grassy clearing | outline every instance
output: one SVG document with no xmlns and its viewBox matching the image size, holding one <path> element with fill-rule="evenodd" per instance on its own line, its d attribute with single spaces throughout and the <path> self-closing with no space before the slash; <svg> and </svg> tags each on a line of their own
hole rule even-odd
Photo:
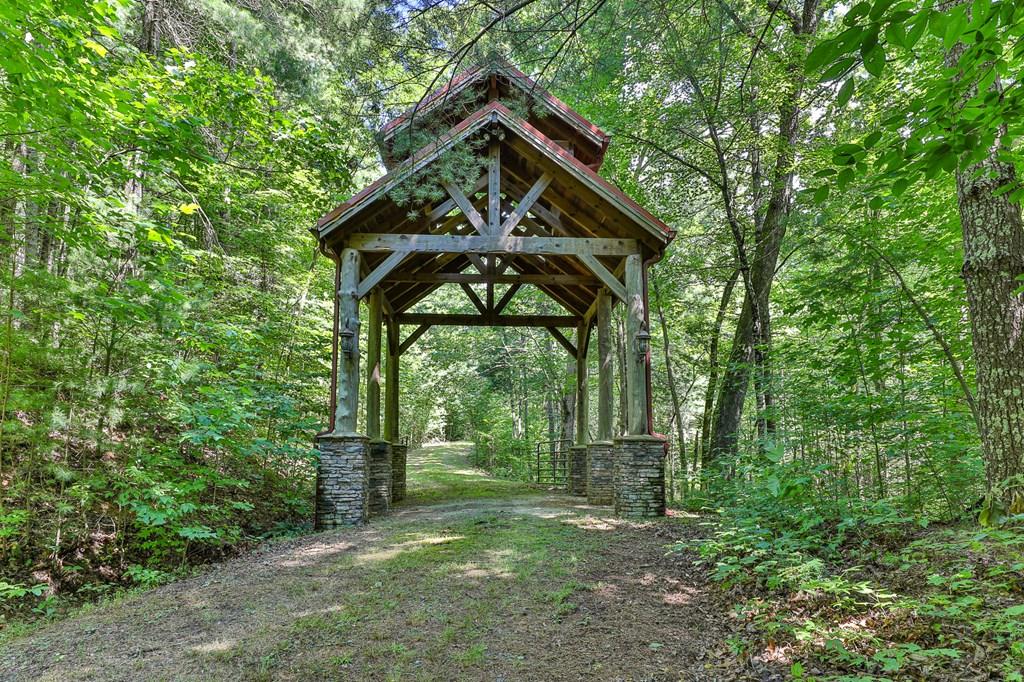
<svg viewBox="0 0 1024 682">
<path fill-rule="evenodd" d="M 497 479 L 489 476 L 484 471 L 470 466 L 466 460 L 466 452 L 473 446 L 469 443 L 446 443 L 425 446 L 409 463 L 408 475 L 409 483 L 408 497 L 403 505 L 429 504 L 443 502 L 502 498 L 512 496 L 534 495 L 544 493 L 543 489 L 523 482 Z"/>
</svg>

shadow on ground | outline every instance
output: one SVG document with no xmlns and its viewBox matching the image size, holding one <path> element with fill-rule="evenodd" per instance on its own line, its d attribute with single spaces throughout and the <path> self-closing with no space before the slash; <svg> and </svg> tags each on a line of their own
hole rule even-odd
<svg viewBox="0 0 1024 682">
<path fill-rule="evenodd" d="M 409 455 L 409 499 L 388 516 L 361 528 L 321 533 L 286 542 L 269 543 L 250 555 L 220 564 L 198 576 L 100 606 L 7 643 L 0 654 L 1 680 L 683 680 L 782 679 L 773 669 L 739 666 L 725 645 L 734 623 L 720 594 L 708 586 L 689 553 L 666 554 L 666 546 L 697 532 L 692 519 L 670 518 L 638 525 L 611 518 L 608 508 L 589 507 L 572 498 L 513 482 L 496 480 L 468 465 L 468 443 L 430 446 Z"/>
</svg>

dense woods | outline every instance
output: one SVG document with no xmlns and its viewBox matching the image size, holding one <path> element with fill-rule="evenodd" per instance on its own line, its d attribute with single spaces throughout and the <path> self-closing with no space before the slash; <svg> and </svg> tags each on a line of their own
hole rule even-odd
<svg viewBox="0 0 1024 682">
<path fill-rule="evenodd" d="M 307 230 L 318 217 L 383 172 L 373 132 L 460 69 L 497 55 L 512 62 L 613 136 L 601 173 L 679 232 L 651 279 L 654 431 L 667 435 L 670 505 L 715 519 L 698 549 L 767 641 L 785 641 L 842 661 L 851 674 L 965 675 L 967 659 L 1001 679 L 1021 679 L 1024 486 L 1024 244 L 1019 185 L 1024 9 L 1012 2 L 758 0 L 460 3 L 7 0 L 0 9 L 0 610 L 6 619 L 45 614 L 131 586 L 150 586 L 267 538 L 309 531 L 316 455 L 311 443 L 328 420 L 334 269 Z M 526 479 L 537 442 L 575 438 L 575 365 L 544 330 L 434 327 L 403 357 L 401 435 L 409 441 L 471 440 L 477 462 L 504 478 Z M 464 292 L 450 285 L 418 306 L 424 312 L 476 312 Z M 556 304 L 526 287 L 507 310 L 558 312 Z M 828 630 L 856 614 L 875 635 Z M 619 305 L 612 330 L 619 358 L 627 351 Z"/>
</svg>

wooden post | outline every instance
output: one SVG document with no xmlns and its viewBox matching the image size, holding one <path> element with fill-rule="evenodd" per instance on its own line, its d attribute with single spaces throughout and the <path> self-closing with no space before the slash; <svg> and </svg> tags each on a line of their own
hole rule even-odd
<svg viewBox="0 0 1024 682">
<path fill-rule="evenodd" d="M 585 446 L 588 441 L 587 435 L 589 424 L 588 366 L 587 365 L 587 352 L 589 329 L 589 324 L 581 323 L 577 329 L 576 354 L 576 446 Z"/>
<path fill-rule="evenodd" d="M 366 378 L 367 404 L 366 408 L 367 436 L 372 439 L 380 439 L 381 433 L 380 387 L 382 377 L 381 365 L 382 298 L 380 289 L 374 289 L 370 294 L 368 302 L 369 306 L 369 325 L 367 341 L 368 356 Z"/>
<path fill-rule="evenodd" d="M 646 435 L 650 432 L 647 417 L 647 397 L 646 356 L 639 353 L 637 342 L 637 338 L 643 328 L 646 317 L 643 284 L 643 268 L 642 257 L 638 255 L 626 256 L 625 281 L 627 295 L 625 312 L 626 318 L 625 358 L 627 391 L 627 435 Z"/>
<path fill-rule="evenodd" d="M 385 411 L 385 423 L 384 438 L 394 445 L 399 442 L 399 395 L 400 325 L 395 322 L 393 317 L 389 317 L 387 325 L 388 349 L 386 371 Z"/>
<path fill-rule="evenodd" d="M 614 395 L 613 397 L 614 367 L 613 362 L 614 354 L 613 343 L 611 335 L 611 322 L 612 300 L 610 294 L 605 288 L 599 294 L 597 313 L 598 328 L 599 382 L 598 425 L 597 441 L 611 441 L 613 433 Z"/>
<path fill-rule="evenodd" d="M 339 308 L 338 326 L 336 332 L 339 336 L 339 365 L 335 413 L 335 435 L 356 434 L 359 392 L 359 333 L 360 329 L 358 287 L 361 255 L 356 249 L 346 248 L 341 253 L 341 274 L 339 288 L 337 293 Z"/>
</svg>

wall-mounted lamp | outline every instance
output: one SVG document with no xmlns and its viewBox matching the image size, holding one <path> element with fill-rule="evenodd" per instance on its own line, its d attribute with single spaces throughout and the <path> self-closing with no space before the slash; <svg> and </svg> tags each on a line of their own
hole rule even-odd
<svg viewBox="0 0 1024 682">
<path fill-rule="evenodd" d="M 350 357 L 355 353 L 355 333 L 350 329 L 342 329 L 339 334 L 340 338 L 340 347 L 345 356 Z"/>
<path fill-rule="evenodd" d="M 646 357 L 650 349 L 651 336 L 648 330 L 648 326 L 646 322 L 643 322 L 636 336 L 636 342 L 637 354 L 642 358 Z"/>
</svg>

